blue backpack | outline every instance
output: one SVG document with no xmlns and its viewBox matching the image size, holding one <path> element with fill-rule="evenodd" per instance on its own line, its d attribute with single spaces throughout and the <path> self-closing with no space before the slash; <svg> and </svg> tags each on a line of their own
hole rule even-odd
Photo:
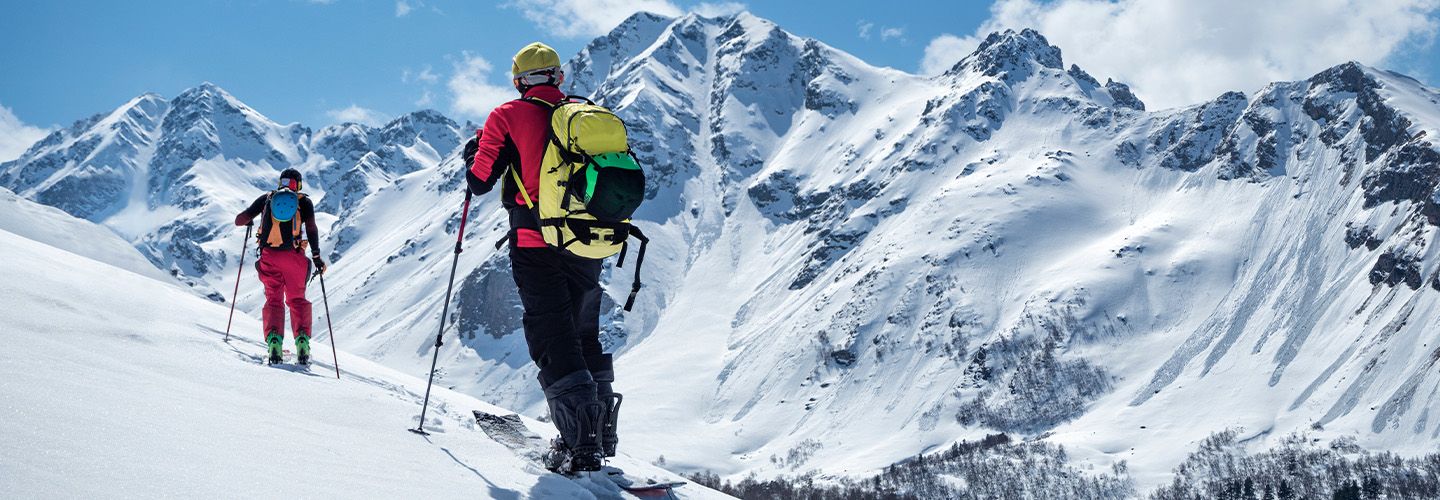
<svg viewBox="0 0 1440 500">
<path fill-rule="evenodd" d="M 298 245 L 304 245 L 300 239 L 300 233 L 303 220 L 298 211 L 299 201 L 303 194 L 292 191 L 286 187 L 270 192 L 268 197 L 265 220 L 259 238 L 262 244 L 274 248 Z M 287 222 L 292 223 L 289 238 L 280 230 L 272 230 L 278 225 Z"/>
</svg>

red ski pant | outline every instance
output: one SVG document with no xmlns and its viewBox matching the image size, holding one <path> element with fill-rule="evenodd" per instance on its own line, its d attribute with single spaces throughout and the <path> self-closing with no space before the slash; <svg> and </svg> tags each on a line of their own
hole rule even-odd
<svg viewBox="0 0 1440 500">
<path fill-rule="evenodd" d="M 274 332 L 280 332 L 283 337 L 285 322 L 285 305 L 289 306 L 292 331 L 297 337 L 303 332 L 308 336 L 311 330 L 311 303 L 305 297 L 307 280 L 309 276 L 311 262 L 303 253 L 291 250 L 273 250 L 265 249 L 262 253 L 256 265 L 260 281 L 263 283 L 266 300 L 262 312 L 264 335 Z"/>
</svg>

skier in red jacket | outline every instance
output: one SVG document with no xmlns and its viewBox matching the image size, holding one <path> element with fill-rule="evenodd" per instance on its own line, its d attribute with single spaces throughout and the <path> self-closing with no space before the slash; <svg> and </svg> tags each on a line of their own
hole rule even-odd
<svg viewBox="0 0 1440 500">
<path fill-rule="evenodd" d="M 263 326 L 269 364 L 281 363 L 285 321 L 285 309 L 288 304 L 292 330 L 295 340 L 298 364 L 308 364 L 310 356 L 311 304 L 306 298 L 306 286 L 312 262 L 321 273 L 326 269 L 318 244 L 319 236 L 311 200 L 302 193 L 302 175 L 293 168 L 281 172 L 279 188 L 262 195 L 234 218 L 236 226 L 249 226 L 257 216 L 262 216 L 258 238 L 260 257 L 256 263 L 257 272 L 263 285 L 266 299 L 262 312 Z M 312 257 L 307 259 L 304 253 L 307 247 Z M 305 236 L 300 233 L 303 225 Z"/>
<path fill-rule="evenodd" d="M 614 456 L 618 440 L 614 424 L 620 400 L 612 388 L 615 377 L 611 355 L 603 352 L 599 341 L 600 275 L 602 261 L 568 256 L 548 248 L 539 232 L 535 213 L 526 208 L 524 198 L 510 170 L 516 169 L 530 199 L 539 199 L 540 167 L 550 134 L 550 109 L 567 97 L 558 87 L 565 80 L 558 55 L 549 47 L 537 42 L 517 52 L 512 65 L 513 84 L 523 97 L 498 106 L 489 115 L 478 136 L 477 147 L 466 179 L 473 194 L 485 194 L 501 181 L 502 204 L 508 210 L 511 229 L 509 249 L 513 276 L 524 308 L 523 325 L 530 354 L 540 371 L 539 376 L 553 422 L 560 434 L 547 461 L 551 469 L 564 473 L 599 470 L 605 456 Z"/>
</svg>

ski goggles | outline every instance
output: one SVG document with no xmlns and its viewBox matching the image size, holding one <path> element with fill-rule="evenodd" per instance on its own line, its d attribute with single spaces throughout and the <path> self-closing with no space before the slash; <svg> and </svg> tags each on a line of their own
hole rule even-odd
<svg viewBox="0 0 1440 500">
<path fill-rule="evenodd" d="M 286 188 L 294 192 L 300 192 L 302 187 L 302 182 L 299 180 L 291 178 L 281 178 L 279 184 L 279 188 Z"/>
<path fill-rule="evenodd" d="M 558 84 L 563 81 L 563 71 L 557 66 L 541 68 L 521 73 L 514 76 L 513 81 L 518 86 L 532 86 L 544 84 Z"/>
</svg>

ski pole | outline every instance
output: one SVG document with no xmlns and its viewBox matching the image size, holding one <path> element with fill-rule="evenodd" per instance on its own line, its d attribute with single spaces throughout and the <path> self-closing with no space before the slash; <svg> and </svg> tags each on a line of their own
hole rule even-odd
<svg viewBox="0 0 1440 500">
<path fill-rule="evenodd" d="M 317 270 L 316 275 L 320 278 L 320 282 L 322 290 L 322 298 L 326 315 L 328 332 L 332 346 L 332 357 L 338 381 L 340 378 L 340 371 L 338 367 L 338 354 L 335 347 L 335 342 L 333 336 L 333 325 L 328 307 L 328 296 L 326 289 L 322 271 Z"/>
<path fill-rule="evenodd" d="M 224 341 L 228 343 L 228 340 L 236 304 L 238 300 L 238 287 L 241 276 L 243 272 L 244 257 L 248 246 L 248 242 L 253 226 L 247 223 L 247 231 L 244 239 L 242 243 L 242 251 L 240 255 L 240 260 L 237 272 L 237 277 L 234 291 L 232 294 L 232 306 L 227 324 L 226 332 Z"/>
<path fill-rule="evenodd" d="M 438 360 L 439 349 L 442 345 L 443 333 L 446 322 L 450 297 L 453 290 L 453 283 L 458 265 L 458 259 L 462 249 L 463 237 L 471 199 L 471 193 L 467 187 L 464 203 L 461 214 L 461 219 L 452 264 L 452 268 L 442 309 L 442 316 L 435 343 L 435 350 L 430 371 L 419 421 L 415 429 L 410 429 L 411 432 L 422 435 L 429 435 L 423 428 L 425 416 L 428 409 L 428 401 Z"/>
</svg>

